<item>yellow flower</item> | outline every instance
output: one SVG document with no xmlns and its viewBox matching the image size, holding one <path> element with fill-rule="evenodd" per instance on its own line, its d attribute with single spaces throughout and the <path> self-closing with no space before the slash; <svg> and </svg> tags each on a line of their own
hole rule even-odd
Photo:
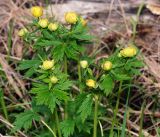
<svg viewBox="0 0 160 137">
<path fill-rule="evenodd" d="M 43 15 L 43 8 L 39 6 L 35 6 L 31 8 L 31 12 L 34 17 L 39 17 Z"/>
<path fill-rule="evenodd" d="M 82 60 L 81 62 L 80 60 L 80 66 L 85 69 L 86 68 L 88 67 L 88 62 L 86 60 Z"/>
<path fill-rule="evenodd" d="M 29 31 L 25 28 L 22 29 L 20 29 L 18 33 L 18 36 L 22 37 L 23 36 Z"/>
<path fill-rule="evenodd" d="M 42 65 L 42 69 L 47 70 L 51 69 L 52 67 L 53 69 L 54 64 L 54 60 L 45 60 Z"/>
<path fill-rule="evenodd" d="M 105 61 L 102 65 L 102 67 L 101 65 L 102 69 L 106 70 L 107 71 L 112 69 L 112 62 L 108 61 Z"/>
<path fill-rule="evenodd" d="M 67 23 L 71 24 L 75 24 L 78 20 L 78 16 L 77 13 L 73 12 L 67 12 L 65 15 L 65 19 Z"/>
<path fill-rule="evenodd" d="M 132 57 L 136 55 L 137 53 L 137 49 L 135 47 L 131 46 L 128 47 L 120 51 L 120 55 L 124 57 Z"/>
<path fill-rule="evenodd" d="M 56 23 L 51 23 L 48 25 L 48 29 L 51 31 L 54 31 L 58 29 L 58 24 Z"/>
<path fill-rule="evenodd" d="M 40 19 L 38 23 L 42 28 L 46 28 L 48 25 L 48 19 Z"/>
<path fill-rule="evenodd" d="M 85 26 L 87 25 L 87 20 L 83 19 L 85 18 L 80 17 L 80 21 L 84 27 Z"/>
<path fill-rule="evenodd" d="M 53 75 L 50 79 L 50 81 L 54 84 L 56 84 L 58 82 L 58 78 L 54 76 Z"/>
<path fill-rule="evenodd" d="M 91 88 L 96 88 L 96 81 L 92 80 L 93 79 L 90 79 L 86 80 L 86 85 Z"/>
</svg>

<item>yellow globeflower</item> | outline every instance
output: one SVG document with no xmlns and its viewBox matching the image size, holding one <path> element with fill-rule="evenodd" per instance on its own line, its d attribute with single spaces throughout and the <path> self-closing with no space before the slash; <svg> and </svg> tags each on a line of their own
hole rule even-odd
<svg viewBox="0 0 160 137">
<path fill-rule="evenodd" d="M 131 46 L 128 47 L 120 51 L 120 55 L 124 57 L 132 57 L 136 55 L 137 53 L 137 49 L 135 47 Z"/>
<path fill-rule="evenodd" d="M 50 79 L 50 81 L 54 84 L 56 84 L 58 82 L 58 78 L 54 76 L 53 75 Z"/>
<path fill-rule="evenodd" d="M 42 28 L 46 28 L 48 25 L 48 19 L 40 19 L 38 23 Z"/>
<path fill-rule="evenodd" d="M 39 17 L 43 15 L 43 8 L 39 6 L 35 6 L 31 8 L 31 12 L 34 17 Z"/>
<path fill-rule="evenodd" d="M 93 80 L 93 79 L 90 79 L 86 80 L 86 85 L 91 88 L 96 88 L 96 81 Z"/>
<path fill-rule="evenodd" d="M 86 68 L 88 67 L 88 62 L 86 60 L 82 60 L 81 62 L 80 60 L 80 66 L 85 69 Z"/>
<path fill-rule="evenodd" d="M 67 23 L 71 24 L 75 24 L 78 20 L 78 16 L 77 13 L 73 12 L 67 12 L 65 15 L 65 19 Z"/>
<path fill-rule="evenodd" d="M 25 28 L 22 29 L 20 29 L 18 33 L 18 36 L 22 37 L 23 36 L 29 31 Z"/>
<path fill-rule="evenodd" d="M 85 26 L 87 25 L 87 20 L 85 20 L 85 19 L 81 17 L 80 20 L 80 21 L 84 27 Z"/>
<path fill-rule="evenodd" d="M 45 60 L 42 65 L 42 69 L 47 70 L 51 69 L 52 67 L 53 69 L 54 64 L 54 60 Z"/>
<path fill-rule="evenodd" d="M 48 25 L 48 29 L 51 31 L 54 31 L 58 29 L 58 24 L 56 23 L 51 23 Z"/>
<path fill-rule="evenodd" d="M 108 61 L 105 61 L 102 65 L 101 67 L 103 67 L 101 68 L 107 71 L 111 69 L 112 69 L 112 62 Z"/>
</svg>

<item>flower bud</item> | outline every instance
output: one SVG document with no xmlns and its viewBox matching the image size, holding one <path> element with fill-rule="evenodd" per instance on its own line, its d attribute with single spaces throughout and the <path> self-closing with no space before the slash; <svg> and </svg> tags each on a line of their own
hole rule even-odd
<svg viewBox="0 0 160 137">
<path fill-rule="evenodd" d="M 65 19 L 67 23 L 71 24 L 75 24 L 78 20 L 78 15 L 74 12 L 67 12 L 65 15 Z"/>
<path fill-rule="evenodd" d="M 87 20 L 83 19 L 85 18 L 80 17 L 80 21 L 83 26 L 86 26 L 87 24 Z"/>
<path fill-rule="evenodd" d="M 56 23 L 51 23 L 48 25 L 48 29 L 51 31 L 56 31 L 58 28 L 58 24 Z"/>
<path fill-rule="evenodd" d="M 43 15 L 43 8 L 39 6 L 35 6 L 31 8 L 31 12 L 33 16 L 38 18 L 39 17 Z"/>
<path fill-rule="evenodd" d="M 25 28 L 22 29 L 20 29 L 18 33 L 18 36 L 22 37 L 23 36 L 29 31 Z"/>
<path fill-rule="evenodd" d="M 91 88 L 96 88 L 96 81 L 92 80 L 93 79 L 90 79 L 86 80 L 86 85 Z"/>
<path fill-rule="evenodd" d="M 51 69 L 52 67 L 53 69 L 54 64 L 54 60 L 45 60 L 42 65 L 42 69 L 47 70 Z"/>
<path fill-rule="evenodd" d="M 137 49 L 135 47 L 131 46 L 128 47 L 120 51 L 121 56 L 126 57 L 132 57 L 136 55 L 137 53 Z"/>
<path fill-rule="evenodd" d="M 40 26 L 40 27 L 45 28 L 48 26 L 48 19 L 40 19 L 38 23 Z"/>
<path fill-rule="evenodd" d="M 50 81 L 54 84 L 56 84 L 58 81 L 57 77 L 53 76 L 50 78 Z"/>
<path fill-rule="evenodd" d="M 88 62 L 86 60 L 82 60 L 81 62 L 80 60 L 80 66 L 85 69 L 86 68 L 88 67 Z"/>
<path fill-rule="evenodd" d="M 107 71 L 112 69 L 112 62 L 108 61 L 106 61 L 102 64 L 101 68 L 102 66 L 102 69 Z"/>
</svg>

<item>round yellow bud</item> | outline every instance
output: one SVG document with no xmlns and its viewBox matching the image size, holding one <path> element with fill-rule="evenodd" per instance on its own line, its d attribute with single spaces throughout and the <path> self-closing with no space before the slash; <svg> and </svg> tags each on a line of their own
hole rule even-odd
<svg viewBox="0 0 160 137">
<path fill-rule="evenodd" d="M 75 24 L 78 20 L 78 16 L 77 13 L 73 12 L 67 12 L 65 15 L 65 19 L 67 23 L 71 24 Z"/>
<path fill-rule="evenodd" d="M 54 31 L 58 29 L 58 24 L 56 23 L 51 23 L 48 25 L 48 29 L 51 31 Z"/>
<path fill-rule="evenodd" d="M 53 69 L 54 64 L 54 60 L 45 60 L 42 65 L 42 69 L 47 70 L 51 69 L 52 67 Z"/>
<path fill-rule="evenodd" d="M 38 23 L 42 28 L 46 28 L 48 25 L 48 19 L 40 19 Z"/>
<path fill-rule="evenodd" d="M 93 79 L 90 79 L 86 80 L 86 85 L 91 88 L 96 88 L 96 81 L 92 80 Z"/>
<path fill-rule="evenodd" d="M 132 57 L 136 55 L 137 53 L 137 49 L 135 47 L 131 46 L 129 47 L 128 47 L 120 51 L 120 55 L 124 57 Z"/>
<path fill-rule="evenodd" d="M 102 67 L 101 65 L 102 69 L 106 70 L 107 71 L 112 69 L 112 62 L 108 61 L 105 61 L 102 65 Z"/>
<path fill-rule="evenodd" d="M 18 36 L 22 37 L 23 36 L 29 31 L 25 28 L 22 29 L 20 29 L 18 33 Z"/>
<path fill-rule="evenodd" d="M 31 8 L 31 12 L 34 17 L 39 17 L 43 15 L 43 8 L 39 6 L 35 6 Z"/>
<path fill-rule="evenodd" d="M 85 26 L 87 25 L 87 20 L 86 20 L 81 17 L 80 20 L 80 21 L 84 27 Z"/>
<path fill-rule="evenodd" d="M 86 60 L 82 60 L 81 62 L 80 60 L 80 66 L 85 69 L 86 68 L 88 67 L 88 62 Z"/>
<path fill-rule="evenodd" d="M 50 81 L 54 84 L 56 84 L 58 82 L 58 78 L 54 76 L 53 75 L 50 79 Z"/>
</svg>

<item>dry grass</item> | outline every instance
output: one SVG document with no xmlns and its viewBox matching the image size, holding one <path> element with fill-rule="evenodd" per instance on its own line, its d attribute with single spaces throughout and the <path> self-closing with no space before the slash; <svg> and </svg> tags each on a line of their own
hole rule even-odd
<svg viewBox="0 0 160 137">
<path fill-rule="evenodd" d="M 143 102 L 145 101 L 144 117 L 143 121 L 144 125 L 142 131 L 146 137 L 150 137 L 154 136 L 156 137 L 156 133 L 155 129 L 160 125 L 158 119 L 160 119 L 160 111 L 159 107 L 160 99 L 160 74 L 159 76 L 160 68 L 160 25 L 160 19 L 158 15 L 154 15 L 144 8 L 138 24 L 137 36 L 135 40 L 136 44 L 142 53 L 143 54 L 146 65 L 142 70 L 142 74 L 141 77 L 135 80 L 135 83 L 142 87 L 142 89 L 135 88 L 135 91 L 133 91 L 133 95 L 130 100 L 130 116 L 127 121 L 128 130 L 134 135 L 138 137 L 138 133 L 140 129 L 139 122 L 140 124 L 142 110 L 141 109 Z M 30 21 L 30 14 L 27 7 L 31 7 L 36 2 L 24 0 L 14 0 L 14 2 L 11 0 L 1 0 L 0 3 L 0 46 L 0 65 L 1 63 L 0 72 L 0 84 L 4 91 L 5 99 L 9 107 L 20 103 L 22 108 L 23 107 L 27 108 L 31 106 L 22 103 L 29 102 L 30 98 L 27 93 L 27 89 L 30 84 L 30 80 L 23 79 L 23 77 L 16 69 L 19 60 L 23 59 L 24 46 L 21 40 L 17 35 L 18 29 L 24 26 Z M 131 29 L 130 18 L 131 16 L 135 17 L 135 14 L 128 11 L 123 7 L 123 1 L 118 0 L 118 7 L 113 9 L 114 5 L 114 0 L 107 4 L 111 7 L 105 11 L 94 11 L 91 13 L 85 12 L 81 13 L 89 20 L 89 23 L 92 27 L 92 33 L 97 35 L 99 39 L 96 44 L 93 45 L 94 48 L 88 52 L 91 54 L 98 50 L 100 54 L 98 54 L 97 59 L 102 57 L 107 56 L 111 53 L 117 44 L 126 44 L 131 37 Z M 7 128 L 11 128 L 13 126 L 6 121 L 4 117 L 0 113 L 0 120 Z M 122 107 L 119 111 L 118 117 L 122 120 L 125 111 Z M 18 132 L 23 136 L 25 136 L 22 132 Z M 29 51 L 28 54 L 32 54 L 32 51 Z M 37 3 L 37 4 L 41 5 L 45 3 Z M 8 111 L 12 114 L 12 109 Z M 112 113 L 112 110 L 107 110 Z M 122 101 L 126 98 L 122 98 Z M 121 105 L 124 106 L 123 102 Z M 53 5 L 53 7 L 57 5 Z M 59 13 L 60 15 L 63 13 Z"/>
</svg>

